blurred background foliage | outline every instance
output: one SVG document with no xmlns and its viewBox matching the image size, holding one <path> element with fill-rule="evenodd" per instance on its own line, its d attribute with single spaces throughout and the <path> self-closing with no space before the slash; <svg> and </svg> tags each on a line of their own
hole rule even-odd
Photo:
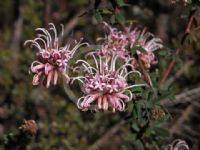
<svg viewBox="0 0 200 150">
<path fill-rule="evenodd" d="M 31 39 L 35 36 L 35 28 L 47 26 L 49 22 L 53 22 L 58 26 L 63 23 L 65 27 L 65 34 L 63 42 L 67 42 L 73 39 L 79 39 L 83 36 L 88 43 L 95 43 L 96 38 L 104 36 L 104 28 L 97 22 L 103 19 L 111 23 L 121 22 L 132 20 L 138 24 L 147 27 L 147 29 L 162 39 L 166 48 L 162 51 L 157 52 L 158 59 L 162 60 L 159 67 L 161 73 L 173 58 L 177 62 L 172 72 L 171 76 L 167 81 L 168 85 L 174 84 L 174 88 L 169 91 L 173 94 L 190 92 L 190 89 L 199 88 L 200 78 L 200 64 L 199 25 L 199 15 L 197 10 L 195 16 L 195 21 L 189 34 L 183 39 L 184 33 L 191 10 L 198 9 L 198 3 L 194 5 L 186 6 L 182 4 L 173 4 L 169 1 L 157 0 L 129 0 L 125 1 L 128 6 L 124 4 L 122 0 L 117 2 L 123 6 L 120 14 L 112 14 L 115 3 L 103 0 L 97 5 L 98 1 L 86 0 L 7 0 L 5 1 L 0 1 L 0 29 L 0 131 L 0 149 L 4 149 L 4 144 L 18 132 L 18 128 L 22 125 L 24 119 L 30 119 L 35 120 L 38 126 L 38 133 L 34 136 L 30 136 L 28 142 L 25 147 L 15 146 L 16 149 L 31 149 L 43 150 L 58 149 L 77 150 L 98 149 L 98 145 L 103 149 L 115 150 L 119 149 L 123 150 L 128 149 L 141 149 L 140 141 L 136 141 L 130 131 L 130 124 L 124 122 L 128 112 L 118 113 L 115 114 L 107 112 L 96 113 L 92 112 L 81 112 L 64 91 L 62 81 L 57 86 L 47 89 L 43 86 L 35 87 L 32 86 L 32 77 L 28 71 L 29 67 L 35 56 L 35 51 L 23 46 L 24 40 Z M 167 108 L 171 115 L 170 120 L 165 126 L 171 132 L 167 133 L 163 130 L 158 131 L 168 137 L 168 144 L 175 138 L 181 138 L 186 140 L 193 149 L 198 150 L 200 142 L 200 124 L 199 111 L 200 113 L 199 91 L 185 96 L 179 95 L 179 98 L 183 99 L 184 103 L 179 102 L 174 105 L 166 103 Z M 131 124 L 132 132 L 139 132 L 138 123 Z M 181 47 L 182 50 L 179 56 L 175 56 L 175 50 Z M 185 102 L 186 97 L 192 99 Z M 190 97 L 196 94 L 195 98 Z M 150 127 L 149 131 L 154 131 Z"/>
</svg>

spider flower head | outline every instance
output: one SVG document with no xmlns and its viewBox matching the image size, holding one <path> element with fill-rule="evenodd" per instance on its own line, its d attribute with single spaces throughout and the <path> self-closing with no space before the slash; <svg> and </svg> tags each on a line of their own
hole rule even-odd
<svg viewBox="0 0 200 150">
<path fill-rule="evenodd" d="M 81 43 L 82 40 L 78 41 L 80 42 L 75 42 L 76 45 L 72 48 L 71 48 L 70 44 L 66 44 L 63 48 L 59 44 L 60 40 L 58 36 L 57 31 L 53 23 L 49 23 L 49 30 L 48 30 L 44 28 L 38 28 L 35 30 L 39 32 L 36 38 L 32 40 L 28 40 L 23 44 L 31 43 L 31 47 L 33 47 L 37 48 L 36 56 L 36 60 L 32 62 L 31 66 L 30 71 L 34 74 L 32 83 L 33 85 L 37 85 L 41 83 L 46 84 L 47 89 L 52 81 L 55 86 L 57 83 L 59 73 L 65 77 L 66 77 L 67 81 L 69 81 L 69 78 L 66 72 L 66 70 L 68 66 L 68 62 L 73 56 L 76 50 L 85 43 Z M 62 27 L 62 37 L 63 35 L 63 25 Z"/>
<path fill-rule="evenodd" d="M 172 143 L 173 144 L 168 145 L 165 149 L 166 150 L 180 150 L 178 149 L 182 150 L 181 149 L 185 150 L 189 150 L 189 147 L 187 143 L 183 140 L 179 139 L 175 139 Z"/>
<path fill-rule="evenodd" d="M 142 32 L 139 32 L 133 31 L 133 35 L 135 34 L 136 37 L 133 41 L 135 42 L 130 44 L 133 46 L 140 46 L 146 52 L 142 52 L 138 50 L 136 51 L 138 56 L 138 57 L 146 68 L 150 68 L 152 64 L 153 65 L 157 63 L 157 62 L 155 58 L 154 51 L 163 47 L 162 42 L 163 41 L 159 38 L 155 38 L 154 35 L 149 32 L 146 32 L 145 28 Z M 137 40 L 134 40 L 136 39 L 137 37 Z"/>
<path fill-rule="evenodd" d="M 78 99 L 77 105 L 81 110 L 85 111 L 89 109 L 100 110 L 112 110 L 113 112 L 118 111 L 124 111 L 125 109 L 125 105 L 128 101 L 132 100 L 133 96 L 129 88 L 133 88 L 139 86 L 144 86 L 144 84 L 128 85 L 127 80 L 127 76 L 132 73 L 137 73 L 140 75 L 139 71 L 133 70 L 129 72 L 128 73 L 127 66 L 131 66 L 133 69 L 133 67 L 129 62 L 131 61 L 129 60 L 125 63 L 119 67 L 117 69 L 117 61 L 118 57 L 117 55 L 113 53 L 112 58 L 113 59 L 108 59 L 105 57 L 103 57 L 97 53 L 90 53 L 89 55 L 93 57 L 95 64 L 95 66 L 93 66 L 87 62 L 83 60 L 78 60 L 77 63 L 82 63 L 85 73 L 85 75 L 74 78 L 74 80 L 78 79 L 81 83 L 84 96 Z"/>
<path fill-rule="evenodd" d="M 113 52 L 114 51 L 118 56 L 120 58 L 124 60 L 127 60 L 129 55 L 127 50 L 126 49 L 129 44 L 129 41 L 125 33 L 116 29 L 117 28 L 113 28 L 106 23 L 104 21 L 105 26 L 109 29 L 109 33 L 106 37 L 106 40 L 104 46 L 104 50 L 103 48 L 104 53 L 106 53 L 111 56 Z"/>
</svg>

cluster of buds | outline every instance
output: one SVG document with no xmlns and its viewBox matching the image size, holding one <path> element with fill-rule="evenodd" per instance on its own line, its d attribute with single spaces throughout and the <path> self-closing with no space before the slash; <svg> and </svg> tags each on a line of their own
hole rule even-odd
<svg viewBox="0 0 200 150">
<path fill-rule="evenodd" d="M 49 31 L 43 28 L 38 28 L 35 30 L 40 32 L 35 39 L 26 41 L 25 44 L 30 43 L 31 43 L 31 46 L 35 46 L 38 50 L 36 54 L 37 58 L 36 59 L 31 65 L 30 71 L 34 74 L 32 85 L 37 85 L 41 83 L 45 84 L 48 89 L 52 80 L 54 85 L 57 84 L 58 76 L 60 74 L 62 74 L 66 79 L 66 81 L 69 81 L 69 78 L 66 72 L 68 66 L 68 62 L 73 56 L 76 50 L 85 43 L 81 43 L 81 39 L 80 41 L 75 43 L 76 44 L 73 48 L 69 48 L 72 47 L 68 44 L 67 44 L 63 47 L 59 46 L 59 42 L 61 42 L 58 37 L 56 28 L 55 28 L 54 24 L 50 23 L 49 26 L 50 26 Z M 54 38 L 50 33 L 51 29 L 52 30 L 54 34 Z M 63 34 L 63 25 L 62 27 L 62 36 Z"/>
<path fill-rule="evenodd" d="M 34 74 L 33 81 L 33 86 L 42 83 L 49 87 L 51 82 L 55 85 L 57 82 L 59 73 L 67 79 L 67 85 L 70 79 L 72 84 L 74 80 L 79 80 L 81 84 L 81 88 L 84 95 L 77 100 L 77 107 L 84 111 L 89 109 L 100 110 L 125 111 L 125 104 L 133 99 L 133 94 L 130 89 L 139 86 L 146 86 L 146 84 L 137 84 L 129 85 L 126 78 L 132 73 L 136 73 L 141 76 L 140 72 L 136 70 L 137 68 L 137 58 L 141 61 L 146 68 L 150 68 L 151 65 L 156 63 L 153 51 L 162 47 L 161 40 L 155 37 L 150 33 L 145 30 L 139 30 L 136 28 L 133 30 L 121 31 L 116 28 L 113 28 L 106 23 L 104 23 L 109 30 L 109 34 L 106 36 L 106 40 L 102 45 L 101 49 L 87 54 L 93 58 L 94 65 L 85 60 L 80 59 L 76 63 L 81 63 L 81 67 L 77 66 L 74 70 L 79 70 L 83 67 L 83 75 L 77 76 L 79 77 L 70 78 L 67 71 L 69 67 L 68 63 L 73 56 L 77 49 L 86 44 L 81 42 L 82 40 L 75 42 L 75 46 L 73 48 L 68 44 L 62 47 L 58 43 L 62 43 L 57 34 L 57 31 L 53 23 L 49 23 L 49 30 L 42 28 L 38 28 L 36 29 L 39 33 L 35 39 L 26 41 L 25 44 L 29 43 L 38 49 L 36 54 L 37 58 L 32 64 L 30 70 Z M 131 57 L 129 49 L 130 49 L 136 46 L 143 47 L 144 51 L 137 50 L 136 53 L 137 57 Z M 62 29 L 62 36 L 63 34 L 63 27 Z"/>
</svg>

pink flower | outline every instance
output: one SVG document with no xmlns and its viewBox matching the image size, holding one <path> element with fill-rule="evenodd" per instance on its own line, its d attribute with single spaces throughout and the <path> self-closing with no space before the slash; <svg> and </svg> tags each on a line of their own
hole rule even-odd
<svg viewBox="0 0 200 150">
<path fill-rule="evenodd" d="M 129 39 L 131 43 L 131 47 L 138 46 L 142 47 L 145 51 L 146 52 L 142 52 L 138 50 L 136 51 L 139 58 L 142 62 L 146 68 L 150 68 L 151 66 L 152 65 L 157 63 L 157 61 L 155 59 L 154 51 L 163 47 L 162 42 L 162 40 L 158 38 L 155 38 L 154 35 L 149 32 L 146 32 L 145 28 L 142 32 L 140 31 L 134 30 L 130 33 L 129 38 Z"/>
<path fill-rule="evenodd" d="M 105 43 L 104 42 L 103 47 L 101 51 L 106 55 L 112 56 L 112 53 L 115 52 L 118 56 L 120 58 L 124 60 L 127 60 L 129 56 L 129 54 L 126 48 L 128 47 L 129 43 L 129 41 L 125 33 L 116 29 L 117 28 L 113 28 L 106 23 L 104 21 L 105 26 L 109 29 L 109 34 L 107 35 Z"/>
<path fill-rule="evenodd" d="M 88 110 L 89 109 L 102 110 L 106 110 L 111 109 L 113 112 L 118 111 L 124 111 L 125 109 L 125 103 L 126 103 L 131 100 L 133 96 L 131 91 L 129 89 L 134 87 L 141 86 L 145 86 L 145 84 L 128 85 L 126 78 L 131 73 L 137 73 L 140 75 L 139 71 L 133 70 L 129 72 L 128 73 L 127 66 L 129 66 L 133 67 L 130 63 L 129 65 L 130 60 L 129 60 L 125 63 L 119 67 L 117 68 L 117 62 L 118 57 L 117 55 L 113 53 L 112 58 L 110 59 L 106 58 L 108 57 L 103 57 L 97 53 L 92 53 L 88 54 L 93 57 L 95 65 L 95 67 L 94 67 L 87 62 L 83 60 L 78 60 L 77 63 L 81 62 L 84 69 L 85 75 L 86 76 L 80 76 L 73 79 L 74 80 L 78 80 L 81 82 L 82 86 L 82 90 L 84 94 L 84 96 L 80 98 L 79 99 L 77 103 L 78 107 L 79 108 L 84 111 Z"/>
<path fill-rule="evenodd" d="M 168 145 L 165 149 L 166 150 L 179 150 L 184 149 L 185 150 L 189 150 L 189 147 L 185 141 L 180 139 L 177 139 L 173 141 L 172 144 Z"/>
<path fill-rule="evenodd" d="M 131 27 L 130 25 L 127 29 L 127 37 L 129 41 L 130 48 L 132 48 L 138 43 L 136 43 L 140 36 L 140 32 L 142 31 L 139 31 L 139 29 L 137 27 L 132 30 L 131 31 Z"/>
<path fill-rule="evenodd" d="M 150 68 L 152 64 L 153 65 L 157 64 L 157 62 L 155 58 L 155 55 L 152 53 L 147 52 L 149 53 L 143 53 L 137 52 L 139 58 L 145 67 L 146 68 Z"/>
<path fill-rule="evenodd" d="M 115 28 L 113 28 L 106 23 L 104 21 L 104 23 L 108 28 L 109 29 L 109 33 L 106 38 L 106 40 L 100 52 L 102 56 L 109 56 L 111 57 L 113 52 L 120 58 L 126 61 L 126 59 L 127 61 L 130 57 L 128 49 L 133 47 L 138 46 L 142 47 L 145 51 L 146 52 L 142 52 L 138 50 L 137 49 L 137 54 L 146 68 L 150 68 L 150 66 L 157 63 L 156 59 L 155 61 L 154 51 L 163 47 L 161 39 L 153 37 L 155 36 L 149 32 L 146 32 L 145 28 L 143 31 L 142 29 L 142 31 L 137 28 L 135 28 L 132 30 L 131 31 L 131 26 L 127 28 L 127 31 L 125 32 L 118 30 Z"/>
<path fill-rule="evenodd" d="M 146 32 L 145 28 L 141 33 L 139 38 L 137 42 L 137 44 L 143 48 L 148 52 L 152 52 L 163 47 L 162 42 L 163 41 L 159 38 L 155 38 L 153 34 L 149 32 Z"/>
<path fill-rule="evenodd" d="M 64 47 L 60 47 L 59 44 L 59 40 L 56 29 L 53 23 L 49 23 L 50 28 L 47 30 L 43 28 L 37 28 L 36 31 L 40 31 L 42 33 L 39 33 L 35 39 L 25 41 L 25 44 L 29 43 L 38 49 L 38 51 L 36 54 L 37 58 L 36 59 L 31 65 L 30 71 L 34 74 L 32 83 L 33 85 L 37 85 L 41 83 L 46 84 L 47 89 L 50 85 L 50 81 L 51 83 L 52 81 L 55 86 L 57 83 L 59 73 L 65 77 L 66 77 L 67 81 L 69 81 L 69 78 L 66 72 L 66 70 L 68 66 L 68 62 L 73 56 L 76 50 L 85 43 L 81 43 L 81 39 L 72 49 L 70 49 L 70 45 L 65 45 Z M 54 36 L 51 35 L 50 31 L 54 32 Z M 62 29 L 62 36 L 63 34 L 63 27 Z"/>
</svg>

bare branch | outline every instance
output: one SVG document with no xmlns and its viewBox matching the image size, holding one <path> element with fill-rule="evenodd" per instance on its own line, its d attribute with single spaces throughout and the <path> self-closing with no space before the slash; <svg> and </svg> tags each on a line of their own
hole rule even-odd
<svg viewBox="0 0 200 150">
<path fill-rule="evenodd" d="M 169 78 L 166 82 L 167 85 L 170 85 L 183 74 L 188 71 L 189 68 L 194 64 L 194 60 L 189 60 L 191 61 L 186 62 L 183 66 L 173 77 Z"/>
<path fill-rule="evenodd" d="M 198 101 L 200 100 L 200 87 L 196 87 L 198 88 L 195 88 L 191 90 L 189 90 L 185 92 L 183 92 L 175 96 L 175 100 L 173 101 L 167 100 L 169 99 L 161 100 L 161 105 L 165 106 L 166 107 L 174 106 L 175 105 L 180 103 L 184 103 L 191 102 L 191 104 L 193 100 Z"/>
</svg>

